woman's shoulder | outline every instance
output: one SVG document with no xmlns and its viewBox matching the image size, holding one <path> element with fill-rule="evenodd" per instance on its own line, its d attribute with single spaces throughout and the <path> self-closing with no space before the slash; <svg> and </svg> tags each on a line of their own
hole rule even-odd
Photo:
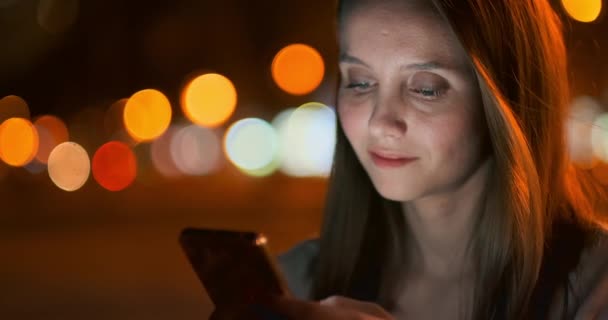
<svg viewBox="0 0 608 320">
<path fill-rule="evenodd" d="M 310 297 L 314 270 L 314 266 L 319 249 L 319 239 L 308 239 L 297 244 L 286 252 L 278 256 L 278 263 L 283 273 L 285 279 L 292 293 L 296 298 L 303 299 L 309 299 Z"/>
<path fill-rule="evenodd" d="M 608 317 L 608 230 L 602 230 L 595 235 L 590 243 L 585 248 L 582 253 L 578 264 L 575 270 L 571 273 L 570 280 L 577 307 L 576 316 L 591 314 L 596 311 L 604 310 L 605 316 Z"/>
</svg>

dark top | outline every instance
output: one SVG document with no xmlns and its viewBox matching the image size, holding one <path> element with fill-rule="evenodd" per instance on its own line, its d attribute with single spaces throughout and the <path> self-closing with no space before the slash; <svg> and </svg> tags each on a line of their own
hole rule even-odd
<svg viewBox="0 0 608 320">
<path fill-rule="evenodd" d="M 584 250 L 577 266 L 569 274 L 570 285 L 567 292 L 568 296 L 568 319 L 587 319 L 579 317 L 593 310 L 602 310 L 600 316 L 593 319 L 608 319 L 608 236 L 602 236 L 596 244 Z M 315 260 L 319 251 L 319 239 L 311 239 L 299 243 L 291 249 L 278 257 L 279 265 L 283 272 L 288 285 L 295 297 L 304 300 L 311 300 L 311 286 L 313 278 Z M 551 305 L 550 319 L 559 319 L 558 312 L 563 309 L 564 292 L 559 290 Z"/>
<path fill-rule="evenodd" d="M 296 298 L 304 300 L 310 300 L 311 287 L 313 274 L 314 262 L 318 254 L 319 248 L 319 243 L 318 239 L 310 239 L 299 243 L 291 249 L 278 257 L 278 262 L 287 282 L 287 284 L 292 293 Z"/>
</svg>

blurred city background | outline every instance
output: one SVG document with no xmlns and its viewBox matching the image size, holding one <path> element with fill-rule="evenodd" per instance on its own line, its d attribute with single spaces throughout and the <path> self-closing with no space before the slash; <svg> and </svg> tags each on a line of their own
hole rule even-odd
<svg viewBox="0 0 608 320">
<path fill-rule="evenodd" d="M 0 0 L 0 273 L 0 319 L 206 319 L 213 307 L 176 242 L 180 230 L 187 226 L 261 231 L 267 235 L 273 254 L 280 254 L 299 241 L 318 235 L 335 137 L 334 91 L 337 79 L 334 1 L 320 0 L 221 0 L 128 1 L 116 0 Z M 567 130 L 571 155 L 575 161 L 608 187 L 608 74 L 608 39 L 607 0 L 555 0 L 552 5 L 564 20 L 574 96 Z"/>
</svg>

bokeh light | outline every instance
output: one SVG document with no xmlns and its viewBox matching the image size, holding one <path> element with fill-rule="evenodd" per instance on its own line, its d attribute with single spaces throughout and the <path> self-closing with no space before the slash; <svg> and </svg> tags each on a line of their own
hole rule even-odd
<svg viewBox="0 0 608 320">
<path fill-rule="evenodd" d="M 45 30 L 51 34 L 57 34 L 65 32 L 69 27 L 73 25 L 77 18 L 79 10 L 79 0 L 39 0 L 37 11 L 37 19 L 40 26 Z"/>
<path fill-rule="evenodd" d="M 290 114 L 286 122 L 276 118 L 274 122 L 280 135 L 281 147 L 281 170 L 287 174 L 293 176 L 327 176 L 330 172 L 333 159 L 333 155 L 335 147 L 336 116 L 334 110 L 320 103 L 312 102 L 301 106 L 292 112 L 285 114 Z"/>
<path fill-rule="evenodd" d="M 213 130 L 195 125 L 191 125 L 186 127 L 182 128 L 173 135 L 171 142 L 171 158 L 176 166 L 183 174 L 192 175 L 203 175 L 212 173 L 219 169 L 222 157 L 220 138 Z"/>
<path fill-rule="evenodd" d="M 29 107 L 25 100 L 18 96 L 10 95 L 0 99 L 0 123 L 1 123 L 10 118 L 19 118 L 30 119 L 30 112 Z"/>
<path fill-rule="evenodd" d="M 578 21 L 583 22 L 592 22 L 596 20 L 599 16 L 601 12 L 602 8 L 602 0 L 562 0 L 563 7 L 570 17 Z"/>
<path fill-rule="evenodd" d="M 165 177 L 172 178 L 177 177 L 182 175 L 182 173 L 177 167 L 172 158 L 171 149 L 171 143 L 173 138 L 179 130 L 186 126 L 180 125 L 171 125 L 162 136 L 152 142 L 150 150 L 150 155 L 153 165 L 158 172 Z"/>
<path fill-rule="evenodd" d="M 104 125 L 105 135 L 108 140 L 125 142 L 128 146 L 133 146 L 137 145 L 137 141 L 132 138 L 127 132 L 123 118 L 124 112 L 125 107 L 128 100 L 127 98 L 123 98 L 116 101 L 106 110 L 103 123 Z"/>
<path fill-rule="evenodd" d="M 56 186 L 65 191 L 75 191 L 81 188 L 86 182 L 90 174 L 90 159 L 85 149 L 77 143 L 71 142 L 64 142 L 53 149 L 48 159 L 48 172 L 51 179 Z"/>
<path fill-rule="evenodd" d="M 137 162 L 134 154 L 128 145 L 118 141 L 111 141 L 101 146 L 93 156 L 92 165 L 93 177 L 101 186 L 110 191 L 120 191 L 132 184 L 136 177 L 137 173 Z"/>
<path fill-rule="evenodd" d="M 129 98 L 125 106 L 123 118 L 125 126 L 128 132 L 134 139 L 142 141 L 150 141 L 160 136 L 168 127 L 170 123 L 172 114 L 171 106 L 166 96 L 158 90 L 151 89 L 147 89 L 138 92 Z"/>
<path fill-rule="evenodd" d="M 597 129 L 594 129 L 594 122 L 601 112 L 601 107 L 598 102 L 588 96 L 581 96 L 574 99 L 571 104 L 569 116 L 567 120 L 567 138 L 570 157 L 574 163 L 580 168 L 589 169 L 596 165 L 597 161 L 594 152 L 593 140 L 595 140 L 595 149 L 599 147 L 598 143 L 600 142 L 598 134 Z M 597 135 L 595 139 L 591 136 Z"/>
<path fill-rule="evenodd" d="M 233 84 L 229 79 L 222 75 L 213 73 L 209 73 L 198 77 L 191 81 L 185 88 L 182 95 L 182 109 L 187 118 L 194 123 L 202 126 L 211 127 L 215 127 L 224 123 L 233 113 L 236 107 L 237 101 L 237 93 Z"/>
<path fill-rule="evenodd" d="M 23 167 L 30 173 L 36 175 L 40 174 L 45 171 L 47 167 L 45 163 L 40 162 L 37 158 L 35 158 Z"/>
<path fill-rule="evenodd" d="M 602 113 L 593 121 L 593 125 L 591 131 L 591 137 L 592 151 L 594 156 L 599 159 L 605 162 L 608 162 L 608 113 Z"/>
<path fill-rule="evenodd" d="M 280 167 L 280 159 L 277 153 L 273 158 L 272 161 L 263 167 L 253 170 L 248 170 L 241 168 L 239 170 L 249 176 L 256 177 L 263 177 L 271 175 L 277 171 Z"/>
<path fill-rule="evenodd" d="M 236 122 L 227 130 L 224 140 L 224 149 L 229 160 L 237 167 L 245 171 L 254 171 L 262 169 L 266 167 L 272 163 L 277 155 L 279 147 L 278 137 L 273 127 L 264 120 L 255 118 L 247 118 Z"/>
<path fill-rule="evenodd" d="M 51 151 L 59 144 L 69 140 L 69 135 L 68 130 L 64 122 L 60 119 L 51 115 L 45 115 L 37 118 L 34 122 L 34 126 L 36 127 L 39 137 L 39 146 L 36 158 L 40 163 L 46 164 Z"/>
<path fill-rule="evenodd" d="M 3 122 L 0 126 L 0 158 L 6 163 L 12 166 L 19 167 L 23 166 L 30 162 L 35 156 L 38 150 L 39 142 L 38 134 L 33 124 L 28 120 L 21 118 L 12 118 Z"/>
<path fill-rule="evenodd" d="M 295 95 L 302 95 L 307 94 L 315 90 L 323 80 L 325 69 L 324 62 L 322 57 L 317 50 L 307 45 L 301 44 L 292 44 L 279 51 L 272 62 L 271 70 L 272 76 L 276 84 L 283 90 L 288 93 Z"/>
</svg>

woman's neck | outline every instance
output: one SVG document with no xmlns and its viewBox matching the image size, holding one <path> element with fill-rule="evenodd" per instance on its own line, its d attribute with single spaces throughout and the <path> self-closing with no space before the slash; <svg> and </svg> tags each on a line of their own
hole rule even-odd
<svg viewBox="0 0 608 320">
<path fill-rule="evenodd" d="M 490 173 L 491 159 L 486 159 L 463 183 L 448 192 L 433 195 L 420 199 L 403 203 L 402 207 L 409 230 L 408 255 L 409 267 L 417 273 L 421 272 L 430 277 L 441 279 L 448 279 L 472 273 L 472 261 L 468 253 L 467 249 L 476 217 L 484 209 L 484 203 L 486 183 Z"/>
</svg>

